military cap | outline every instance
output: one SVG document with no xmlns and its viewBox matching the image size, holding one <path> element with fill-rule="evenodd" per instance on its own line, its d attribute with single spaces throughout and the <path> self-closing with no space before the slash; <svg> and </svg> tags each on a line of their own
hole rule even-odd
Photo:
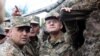
<svg viewBox="0 0 100 56">
<path fill-rule="evenodd" d="M 11 27 L 18 27 L 25 26 L 29 26 L 30 28 L 30 24 L 29 21 L 27 17 L 18 16 L 14 16 L 13 18 L 12 16 L 11 23 Z"/>
<path fill-rule="evenodd" d="M 10 19 L 6 19 L 8 20 L 4 20 L 4 23 L 3 21 L 2 25 L 5 31 L 5 29 L 10 29 L 11 23 Z"/>
<path fill-rule="evenodd" d="M 46 17 L 45 20 L 54 19 L 60 20 L 59 19 L 59 17 L 53 16 L 48 16 L 50 17 Z"/>
<path fill-rule="evenodd" d="M 35 16 L 32 16 L 30 22 L 31 23 L 39 24 L 39 17 Z"/>
<path fill-rule="evenodd" d="M 55 19 L 59 20 L 60 18 L 59 14 L 56 12 L 52 12 L 48 14 L 47 14 L 45 18 L 45 20 L 54 19 Z"/>
<path fill-rule="evenodd" d="M 58 12 L 52 11 L 46 15 L 46 17 L 53 16 L 59 17 L 60 15 Z"/>
</svg>

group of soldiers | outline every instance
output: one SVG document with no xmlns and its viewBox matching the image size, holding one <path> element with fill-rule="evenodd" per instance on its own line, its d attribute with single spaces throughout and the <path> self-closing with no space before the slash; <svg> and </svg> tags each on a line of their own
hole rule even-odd
<svg viewBox="0 0 100 56">
<path fill-rule="evenodd" d="M 58 13 L 58 10 L 54 12 L 51 12 L 51 14 L 45 17 L 45 22 L 43 27 L 41 28 L 39 24 L 39 19 L 41 19 L 35 16 L 29 17 L 24 17 L 20 15 L 21 14 L 15 11 L 15 14 L 13 14 L 11 20 L 10 24 L 9 29 L 1 28 L 0 31 L 0 56 L 91 56 L 91 53 L 93 55 L 92 56 L 100 56 L 100 52 L 96 52 L 99 50 L 100 50 L 99 48 L 93 48 L 95 51 L 93 51 L 95 53 L 92 53 L 92 48 L 89 48 L 84 45 L 88 43 L 90 41 L 86 40 L 90 38 L 86 38 L 84 42 L 83 39 L 81 45 L 80 42 L 75 42 L 74 44 L 74 40 L 77 34 L 77 31 L 81 32 L 82 35 L 87 32 L 88 34 L 90 28 L 87 25 L 85 32 L 83 28 L 82 31 L 80 31 L 80 28 L 77 30 L 76 29 L 77 26 L 74 24 L 78 23 L 77 19 L 78 20 L 82 19 L 86 21 L 86 23 L 90 22 L 91 27 L 92 25 L 90 17 L 88 20 L 89 15 L 92 15 L 93 17 L 93 19 L 91 20 L 98 21 L 100 20 L 100 19 L 94 16 L 95 12 L 100 12 L 100 0 L 82 0 L 82 1 L 74 5 L 69 8 L 70 7 L 65 7 L 58 9 L 62 12 L 68 13 L 70 14 L 74 10 L 78 11 L 79 10 L 88 12 L 90 13 L 86 14 L 88 16 L 81 16 L 79 19 L 77 16 L 73 19 L 69 21 L 70 18 L 63 18 L 61 13 Z M 97 46 L 100 46 L 100 45 L 99 41 L 95 43 L 98 43 L 99 45 Z M 64 26 L 66 31 L 63 32 L 62 30 L 64 30 Z M 96 31 L 100 29 L 96 28 Z M 100 14 L 98 13 L 98 16 L 100 16 Z M 78 41 L 80 40 L 82 36 L 80 36 L 80 39 Z M 97 26 L 98 28 L 98 24 L 96 24 Z M 92 47 L 93 47 L 92 43 L 91 46 Z M 84 13 L 86 12 L 81 12 Z M 97 19 L 99 20 L 94 20 Z M 94 33 L 93 31 L 92 33 Z M 87 37 L 89 37 L 88 35 Z M 43 32 L 40 32 L 41 31 Z"/>
<path fill-rule="evenodd" d="M 30 17 L 15 16 L 14 15 L 11 19 L 11 24 L 8 30 L 10 31 L 6 32 L 5 32 L 1 35 L 4 35 L 3 40 L 2 38 L 3 42 L 1 42 L 0 47 L 0 56 L 63 56 L 67 54 L 67 52 L 65 52 L 69 49 L 68 48 L 70 49 L 70 46 L 67 39 L 68 38 L 70 37 L 66 34 L 68 33 L 64 33 L 60 30 L 64 27 L 63 26 L 62 22 L 61 22 L 59 17 L 53 16 L 49 16 L 45 18 L 45 27 L 43 27 L 44 29 L 45 30 L 41 29 L 40 30 L 39 22 L 39 18 L 35 16 L 32 16 L 30 21 L 29 18 Z M 41 35 L 40 33 L 41 36 L 39 36 L 39 30 L 46 31 L 44 32 L 48 35 L 42 38 L 42 34 L 44 34 L 43 31 Z M 45 38 L 45 40 L 41 40 L 44 38 Z"/>
</svg>

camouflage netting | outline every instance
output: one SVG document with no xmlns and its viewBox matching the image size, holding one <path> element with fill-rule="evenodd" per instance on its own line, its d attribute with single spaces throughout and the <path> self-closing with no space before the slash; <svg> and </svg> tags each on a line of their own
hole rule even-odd
<svg viewBox="0 0 100 56">
<path fill-rule="evenodd" d="M 86 24 L 86 28 L 84 32 L 85 41 L 84 44 L 73 56 L 100 56 L 100 13 L 97 12 L 100 12 L 100 10 L 97 11 L 94 11 L 90 16 L 90 18 L 88 18 Z"/>
</svg>

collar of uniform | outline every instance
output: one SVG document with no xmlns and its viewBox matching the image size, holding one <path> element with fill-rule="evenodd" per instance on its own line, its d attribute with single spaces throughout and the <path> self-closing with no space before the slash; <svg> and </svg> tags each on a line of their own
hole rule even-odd
<svg viewBox="0 0 100 56">
<path fill-rule="evenodd" d="M 50 40 L 51 36 L 49 36 L 48 40 L 50 43 L 54 43 L 54 44 L 63 42 L 64 40 L 64 33 L 62 32 L 60 32 L 57 36 L 56 38 L 58 38 L 54 41 L 51 40 L 50 42 Z M 52 35 L 52 37 L 53 37 L 53 36 Z"/>
<path fill-rule="evenodd" d="M 9 37 L 7 37 L 6 42 L 11 44 L 13 46 L 18 50 L 22 50 L 12 41 Z"/>
<path fill-rule="evenodd" d="M 29 42 L 31 41 L 35 42 L 33 41 L 38 41 L 38 37 L 36 36 L 32 37 L 30 37 Z"/>
</svg>

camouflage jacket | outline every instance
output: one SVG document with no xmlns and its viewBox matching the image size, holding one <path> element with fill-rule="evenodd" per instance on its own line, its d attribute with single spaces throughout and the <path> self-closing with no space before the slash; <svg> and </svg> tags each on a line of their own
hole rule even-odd
<svg viewBox="0 0 100 56">
<path fill-rule="evenodd" d="M 0 44 L 0 56 L 26 56 L 26 54 L 16 45 L 7 37 L 7 38 L 4 43 Z"/>
<path fill-rule="evenodd" d="M 36 35 L 35 39 L 29 39 L 31 40 L 27 43 L 28 44 L 24 46 L 24 50 L 26 53 L 27 54 L 30 56 L 39 56 L 39 44 L 40 44 L 37 36 Z"/>
<path fill-rule="evenodd" d="M 66 34 L 61 33 L 59 36 L 60 38 L 56 40 L 58 41 L 51 43 L 49 40 L 49 38 L 42 43 L 40 49 L 40 56 L 69 56 L 71 53 L 72 49 L 70 44 L 68 40 L 68 37 L 70 37 Z"/>
</svg>

